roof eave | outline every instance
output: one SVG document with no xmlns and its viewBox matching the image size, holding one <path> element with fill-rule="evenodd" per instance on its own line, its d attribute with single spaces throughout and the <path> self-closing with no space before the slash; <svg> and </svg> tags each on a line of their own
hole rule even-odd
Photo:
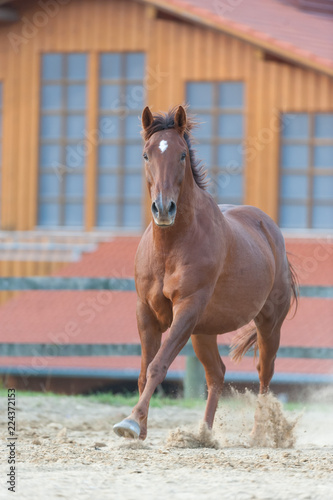
<svg viewBox="0 0 333 500">
<path fill-rule="evenodd" d="M 249 27 L 212 14 L 204 9 L 193 7 L 180 0 L 138 0 L 144 3 L 155 7 L 166 12 L 176 15 L 194 23 L 202 25 L 222 32 L 258 47 L 283 59 L 328 75 L 333 77 L 333 62 L 301 49 L 289 43 L 277 40 L 271 37 L 265 33 L 256 31 Z"/>
</svg>

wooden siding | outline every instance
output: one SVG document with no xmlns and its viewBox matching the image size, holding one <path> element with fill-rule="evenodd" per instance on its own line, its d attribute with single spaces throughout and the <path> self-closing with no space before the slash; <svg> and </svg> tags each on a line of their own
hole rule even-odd
<svg viewBox="0 0 333 500">
<path fill-rule="evenodd" d="M 80 51 L 89 53 L 88 116 L 88 132 L 97 128 L 98 53 L 108 51 L 144 51 L 147 58 L 147 75 L 146 82 L 148 101 L 154 111 L 165 110 L 176 104 L 185 102 L 186 81 L 209 81 L 242 80 L 246 87 L 246 189 L 245 202 L 259 207 L 276 219 L 278 211 L 279 155 L 279 132 L 277 125 L 279 112 L 333 111 L 333 79 L 312 70 L 281 62 L 266 61 L 261 50 L 232 36 L 199 25 L 156 18 L 156 11 L 140 2 L 120 0 L 73 0 L 59 7 L 59 11 L 41 27 L 35 26 L 36 33 L 18 46 L 17 51 L 12 48 L 8 35 L 12 32 L 24 37 L 23 22 L 0 26 L 0 80 L 4 83 L 2 188 L 1 199 L 1 227 L 5 229 L 30 230 L 36 227 L 37 215 L 40 72 L 40 55 L 45 52 L 67 52 Z M 91 147 L 87 156 L 86 229 L 91 230 L 95 224 L 96 186 L 96 147 Z M 21 15 L 33 22 L 41 8 L 36 2 L 20 1 L 15 4 Z M 149 217 L 149 204 L 146 200 L 147 221 Z"/>
</svg>

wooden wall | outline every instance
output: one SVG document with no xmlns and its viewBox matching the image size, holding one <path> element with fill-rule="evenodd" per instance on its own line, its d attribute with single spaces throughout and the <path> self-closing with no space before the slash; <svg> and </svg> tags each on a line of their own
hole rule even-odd
<svg viewBox="0 0 333 500">
<path fill-rule="evenodd" d="M 4 84 L 3 159 L 1 203 L 2 229 L 30 230 L 36 227 L 37 204 L 40 73 L 40 55 L 44 52 L 62 52 L 83 51 L 89 53 L 88 130 L 97 129 L 98 53 L 105 51 L 144 51 L 147 56 L 147 80 L 148 102 L 156 112 L 185 101 L 185 85 L 187 81 L 222 80 L 242 80 L 246 85 L 246 203 L 258 206 L 276 219 L 278 207 L 278 178 L 279 134 L 277 120 L 279 112 L 306 111 L 333 111 L 333 79 L 317 72 L 285 63 L 265 61 L 259 49 L 230 36 L 196 25 L 156 18 L 156 11 L 140 2 L 123 0 L 71 0 L 52 16 L 29 37 L 24 37 L 25 24 L 21 23 L 0 26 L 0 79 Z M 86 230 L 93 229 L 95 221 L 95 190 L 96 148 L 88 155 L 86 205 Z M 36 25 L 41 7 L 33 1 L 19 1 L 14 3 L 22 16 Z M 24 41 L 14 51 L 9 36 L 14 33 L 23 37 Z"/>
</svg>

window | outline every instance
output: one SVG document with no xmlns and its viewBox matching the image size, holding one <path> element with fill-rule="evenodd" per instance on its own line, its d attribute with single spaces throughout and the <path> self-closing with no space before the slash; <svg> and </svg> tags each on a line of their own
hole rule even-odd
<svg viewBox="0 0 333 500">
<path fill-rule="evenodd" d="M 85 180 L 84 173 L 86 162 L 85 135 L 87 101 L 86 97 L 87 63 L 87 55 L 82 53 L 73 53 L 67 54 L 54 53 L 42 55 L 42 76 L 41 99 L 39 172 L 39 193 L 38 224 L 42 226 L 69 226 L 82 227 L 84 222 L 84 202 Z"/>
<path fill-rule="evenodd" d="M 142 228 L 143 210 L 142 144 L 140 133 L 140 115 L 145 101 L 143 81 L 144 77 L 144 53 L 104 53 L 100 57 L 99 114 L 99 129 L 101 137 L 98 149 L 97 210 L 97 227 L 111 227 Z"/>
<path fill-rule="evenodd" d="M 287 113 L 282 115 L 282 135 L 280 157 L 280 204 L 279 223 L 282 228 L 317 228 L 324 229 L 333 228 L 333 113 L 301 113 L 291 114 Z"/>
<path fill-rule="evenodd" d="M 244 167 L 243 163 L 242 144 L 244 136 L 244 86 L 242 82 L 200 82 L 192 83 L 187 83 L 187 100 L 190 105 L 191 112 L 196 115 L 197 121 L 201 123 L 193 132 L 199 144 L 195 146 L 198 158 L 202 160 L 208 171 L 210 179 L 210 191 L 218 203 L 242 204 L 244 199 L 243 175 Z"/>
<path fill-rule="evenodd" d="M 3 85 L 1 81 L 0 84 L 0 206 L 1 204 L 1 192 L 2 184 L 1 180 L 2 166 L 2 120 L 3 114 L 2 110 L 3 106 Z M 0 212 L 0 216 L 1 218 L 1 214 Z"/>
</svg>

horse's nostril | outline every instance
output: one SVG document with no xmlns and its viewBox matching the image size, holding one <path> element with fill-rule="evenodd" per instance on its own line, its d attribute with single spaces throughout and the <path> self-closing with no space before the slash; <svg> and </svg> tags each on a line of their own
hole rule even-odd
<svg viewBox="0 0 333 500">
<path fill-rule="evenodd" d="M 159 213 L 157 206 L 155 202 L 153 202 L 152 205 L 151 209 L 153 214 L 153 215 L 157 217 Z"/>
<path fill-rule="evenodd" d="M 172 201 L 171 200 L 169 207 L 169 211 L 168 209 L 169 216 L 174 216 L 176 212 L 176 204 Z"/>
</svg>

